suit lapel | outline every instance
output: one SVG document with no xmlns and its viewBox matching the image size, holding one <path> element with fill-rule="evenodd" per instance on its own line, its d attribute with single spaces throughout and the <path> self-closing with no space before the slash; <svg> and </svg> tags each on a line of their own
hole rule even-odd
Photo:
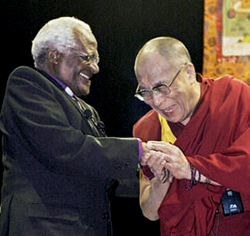
<svg viewBox="0 0 250 236">
<path fill-rule="evenodd" d="M 99 131 L 97 129 L 91 120 L 86 117 L 86 115 L 84 115 L 84 110 L 88 109 L 91 110 L 91 111 L 93 115 L 92 109 L 83 101 L 79 99 L 78 100 L 81 104 L 83 108 L 82 110 L 78 105 L 77 102 L 73 100 L 72 96 L 69 95 L 57 81 L 48 74 L 46 72 L 42 71 L 39 70 L 40 73 L 47 79 L 62 91 L 63 93 L 67 98 L 73 105 L 78 111 L 87 124 L 93 136 L 100 137 Z M 93 118 L 94 120 L 94 117 Z"/>
</svg>

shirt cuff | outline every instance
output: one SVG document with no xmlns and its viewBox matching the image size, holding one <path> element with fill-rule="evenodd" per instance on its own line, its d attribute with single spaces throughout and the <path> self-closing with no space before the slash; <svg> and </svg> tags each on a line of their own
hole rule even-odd
<svg viewBox="0 0 250 236">
<path fill-rule="evenodd" d="M 138 162 L 140 163 L 143 152 L 143 147 L 141 139 L 137 138 L 139 146 L 139 151 Z"/>
</svg>

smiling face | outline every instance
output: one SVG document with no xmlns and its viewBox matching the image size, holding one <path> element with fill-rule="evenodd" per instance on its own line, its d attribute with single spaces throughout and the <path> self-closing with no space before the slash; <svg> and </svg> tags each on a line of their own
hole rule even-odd
<svg viewBox="0 0 250 236">
<path fill-rule="evenodd" d="M 200 86 L 196 80 L 195 71 L 192 63 L 183 64 L 179 65 L 173 59 L 169 61 L 157 52 L 149 52 L 147 53 L 142 53 L 137 61 L 136 68 L 136 73 L 140 89 L 151 89 L 156 86 L 160 84 L 169 84 L 173 79 L 179 70 L 181 70 L 170 87 L 171 92 L 168 94 L 158 94 L 154 92 L 152 94 L 152 98 L 144 102 L 149 105 L 160 114 L 169 121 L 174 123 L 179 122 L 186 125 L 190 119 L 192 115 L 200 96 Z"/>
<path fill-rule="evenodd" d="M 57 52 L 56 50 L 48 52 L 49 56 L 48 57 L 51 64 L 47 68 L 49 73 L 50 73 L 56 77 L 68 86 L 72 90 L 75 95 L 80 96 L 85 96 L 89 94 L 90 90 L 91 83 L 90 78 L 95 74 L 99 72 L 98 61 L 99 56 L 97 49 L 97 42 L 93 34 L 90 32 L 84 35 L 82 35 L 80 31 L 75 30 L 74 35 L 76 43 L 75 47 L 67 50 L 63 53 Z"/>
</svg>

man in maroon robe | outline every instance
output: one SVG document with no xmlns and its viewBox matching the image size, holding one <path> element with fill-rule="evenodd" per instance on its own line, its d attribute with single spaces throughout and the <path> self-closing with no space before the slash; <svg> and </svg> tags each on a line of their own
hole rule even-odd
<svg viewBox="0 0 250 236">
<path fill-rule="evenodd" d="M 135 63 L 135 71 L 139 85 L 135 96 L 154 108 L 138 121 L 134 127 L 134 136 L 138 137 L 145 141 L 153 140 L 161 141 L 161 125 L 158 118 L 158 114 L 165 118 L 172 132 L 177 139 L 173 144 L 165 142 L 149 142 L 148 146 L 153 150 L 148 158 L 148 168 L 143 168 L 140 183 L 140 204 L 144 215 L 152 220 L 160 218 L 162 236 L 175 235 L 203 236 L 207 235 L 234 236 L 250 235 L 250 105 L 250 88 L 244 83 L 229 76 L 225 76 L 215 80 L 204 78 L 196 73 L 188 52 L 184 45 L 178 40 L 167 37 L 160 37 L 152 40 L 145 44 L 138 54 Z M 226 189 L 231 189 L 240 193 L 245 213 L 239 213 L 232 215 L 224 216 L 221 201 L 222 196 Z M 174 178 L 162 182 L 162 173 L 166 173 L 166 168 Z"/>
</svg>

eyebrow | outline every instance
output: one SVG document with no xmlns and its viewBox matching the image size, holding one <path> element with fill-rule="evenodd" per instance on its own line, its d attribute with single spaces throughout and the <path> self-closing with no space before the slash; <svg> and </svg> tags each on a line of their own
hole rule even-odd
<svg viewBox="0 0 250 236">
<path fill-rule="evenodd" d="M 90 55 L 84 52 L 78 52 L 79 56 L 85 56 L 83 57 L 88 56 Z"/>
<path fill-rule="evenodd" d="M 164 82 L 160 81 L 158 82 L 154 85 L 151 87 L 151 89 L 155 87 L 157 87 L 164 84 L 167 84 L 167 82 Z M 142 90 L 149 90 L 143 86 L 139 85 L 139 91 Z"/>
<path fill-rule="evenodd" d="M 161 86 L 159 85 L 168 84 L 165 82 L 160 81 L 154 85 L 153 88 L 156 87 Z"/>
</svg>

